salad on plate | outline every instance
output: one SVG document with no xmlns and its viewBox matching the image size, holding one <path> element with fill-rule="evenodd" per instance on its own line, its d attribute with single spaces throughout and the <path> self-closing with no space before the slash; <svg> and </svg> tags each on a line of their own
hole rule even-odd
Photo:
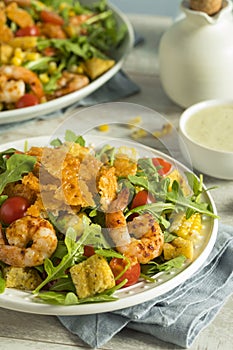
<svg viewBox="0 0 233 350">
<path fill-rule="evenodd" d="M 5 0 L 0 2 L 0 111 L 5 111 L 37 105 L 56 99 L 82 89 L 111 69 L 116 63 L 111 54 L 113 50 L 118 48 L 125 36 L 127 29 L 125 25 L 117 23 L 114 13 L 109 7 L 106 0 L 91 2 L 67 0 L 45 0 L 41 1 L 33 0 Z"/>
<path fill-rule="evenodd" d="M 59 305 L 73 305 L 113 301 L 117 299 L 115 291 L 136 285 L 140 281 L 155 282 L 156 274 L 179 268 L 195 260 L 197 243 L 204 235 L 204 222 L 216 218 L 210 203 L 204 199 L 205 189 L 200 179 L 190 172 L 183 173 L 171 162 L 158 156 L 150 157 L 140 157 L 136 148 L 122 145 L 118 147 L 105 144 L 95 149 L 92 144 L 86 145 L 86 139 L 67 129 L 64 141 L 58 138 L 53 140 L 49 146 L 40 147 L 36 146 L 28 147 L 26 141 L 24 150 L 8 148 L 0 153 L 0 287 L 2 293 L 8 288 L 30 292 L 35 302 Z"/>
</svg>

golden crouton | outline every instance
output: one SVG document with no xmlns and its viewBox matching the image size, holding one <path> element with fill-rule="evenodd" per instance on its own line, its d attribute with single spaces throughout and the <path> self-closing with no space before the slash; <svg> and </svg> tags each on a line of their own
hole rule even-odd
<svg viewBox="0 0 233 350">
<path fill-rule="evenodd" d="M 84 62 L 84 69 L 88 76 L 93 80 L 107 71 L 114 66 L 115 62 L 114 60 L 108 60 L 95 57 L 92 58 Z"/>
<path fill-rule="evenodd" d="M 164 258 L 165 260 L 169 260 L 174 258 L 180 255 L 183 255 L 188 259 L 192 260 L 193 258 L 193 242 L 189 240 L 184 239 L 181 237 L 177 237 L 179 238 L 175 238 L 171 243 L 165 243 L 163 247 Z"/>
<path fill-rule="evenodd" d="M 22 290 L 29 290 L 27 291 L 34 290 L 42 281 L 42 280 L 40 276 L 36 270 L 31 268 L 25 267 L 19 267 L 7 266 L 9 267 L 5 267 L 3 273 L 7 288 L 14 288 Z"/>
<path fill-rule="evenodd" d="M 90 257 L 86 260 L 78 264 L 73 266 L 70 270 L 71 276 L 74 284 L 76 288 L 76 292 L 79 298 L 84 298 L 89 297 L 102 292 L 115 286 L 115 282 L 113 273 L 105 258 L 99 255 L 95 254 Z"/>
</svg>

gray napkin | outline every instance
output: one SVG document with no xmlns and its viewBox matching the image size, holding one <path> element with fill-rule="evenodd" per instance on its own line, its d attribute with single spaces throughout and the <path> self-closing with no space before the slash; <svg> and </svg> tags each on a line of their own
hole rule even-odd
<svg viewBox="0 0 233 350">
<path fill-rule="evenodd" d="M 155 336 L 155 343 L 157 338 L 164 341 L 172 343 L 184 348 L 190 347 L 202 329 L 206 327 L 212 321 L 229 297 L 233 292 L 233 227 L 221 224 L 220 223 L 218 235 L 215 246 L 207 260 L 200 270 L 188 280 L 173 290 L 161 296 L 147 302 L 131 307 L 117 311 L 98 314 L 81 316 L 59 316 L 60 322 L 70 331 L 78 336 L 89 345 L 94 348 L 102 346 L 124 327 L 126 327 Z"/>
</svg>

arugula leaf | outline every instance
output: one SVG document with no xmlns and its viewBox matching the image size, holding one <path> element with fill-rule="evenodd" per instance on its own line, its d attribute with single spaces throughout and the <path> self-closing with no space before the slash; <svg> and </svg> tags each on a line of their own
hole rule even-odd
<svg viewBox="0 0 233 350">
<path fill-rule="evenodd" d="M 66 130 L 65 137 L 65 141 L 72 142 L 79 144 L 81 146 L 85 146 L 85 142 L 84 138 L 81 135 L 77 136 L 74 132 L 70 130 Z"/>
<path fill-rule="evenodd" d="M 6 283 L 4 278 L 3 277 L 1 269 L 0 271 L 0 294 L 2 294 L 5 290 Z"/>
<path fill-rule="evenodd" d="M 7 184 L 10 183 L 15 182 L 22 179 L 22 175 L 32 171 L 36 162 L 36 157 L 28 156 L 30 155 L 20 154 L 13 154 L 6 162 L 6 170 L 2 173 L 0 175 L 0 194 L 1 194 Z"/>
<path fill-rule="evenodd" d="M 76 242 L 76 233 L 73 228 L 69 228 L 66 233 L 65 242 L 67 249 L 67 254 L 63 256 L 61 262 L 55 267 L 50 259 L 46 259 L 44 263 L 44 268 L 47 274 L 47 276 L 37 288 L 32 293 L 38 293 L 40 289 L 44 287 L 48 283 L 54 280 L 61 278 L 66 278 L 67 274 L 67 269 L 71 267 L 83 254 L 83 243 L 86 237 L 89 232 L 85 229 L 83 234 L 80 238 L 78 242 Z"/>
<path fill-rule="evenodd" d="M 186 259 L 186 257 L 182 255 L 179 256 L 175 258 L 160 264 L 154 261 L 151 261 L 147 264 L 141 266 L 142 272 L 143 274 L 147 275 L 152 276 L 157 273 L 163 271 L 167 271 L 173 268 L 177 268 L 177 269 L 181 268 L 183 264 Z"/>
<path fill-rule="evenodd" d="M 6 195 L 1 195 L 0 198 L 0 207 L 3 203 L 8 197 L 7 195 Z"/>
</svg>

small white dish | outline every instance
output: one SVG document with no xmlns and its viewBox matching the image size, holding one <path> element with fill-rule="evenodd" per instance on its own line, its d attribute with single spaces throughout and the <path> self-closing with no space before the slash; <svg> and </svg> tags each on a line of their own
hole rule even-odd
<svg viewBox="0 0 233 350">
<path fill-rule="evenodd" d="M 233 100 L 226 100 L 218 99 L 216 100 L 208 100 L 193 105 L 185 110 L 181 116 L 179 124 L 180 142 L 181 151 L 186 160 L 190 161 L 191 159 L 192 166 L 200 172 L 220 179 L 233 180 Z M 187 158 L 189 154 L 190 159 Z"/>
</svg>

